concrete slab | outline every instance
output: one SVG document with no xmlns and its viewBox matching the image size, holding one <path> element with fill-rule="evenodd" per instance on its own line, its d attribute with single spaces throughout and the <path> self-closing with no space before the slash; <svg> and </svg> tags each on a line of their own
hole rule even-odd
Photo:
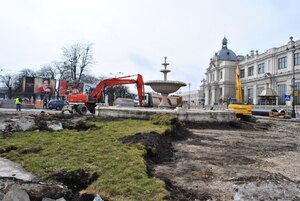
<svg viewBox="0 0 300 201">
<path fill-rule="evenodd" d="M 131 107 L 132 108 L 124 107 L 118 107 L 112 106 L 108 107 L 98 106 L 94 109 L 96 109 L 96 116 L 104 117 L 127 118 L 138 119 L 142 119 L 149 120 L 152 115 L 160 113 L 163 114 L 172 114 L 177 116 L 180 121 L 203 122 L 227 122 L 232 121 L 237 119 L 234 112 L 230 110 L 213 110 L 191 109 L 185 109 L 181 108 L 171 109 L 151 108 L 147 108 Z"/>
<path fill-rule="evenodd" d="M 9 160 L 8 159 L 0 158 L 0 177 L 10 177 L 15 178 L 26 181 L 31 181 L 36 177 L 30 173 L 25 171 L 20 165 Z"/>
</svg>

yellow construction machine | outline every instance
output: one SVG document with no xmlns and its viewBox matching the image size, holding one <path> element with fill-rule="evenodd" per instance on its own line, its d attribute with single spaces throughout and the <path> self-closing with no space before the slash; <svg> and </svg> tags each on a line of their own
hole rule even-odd
<svg viewBox="0 0 300 201">
<path fill-rule="evenodd" d="M 235 70 L 235 84 L 236 98 L 235 100 L 231 100 L 228 105 L 228 109 L 233 109 L 236 114 L 237 118 L 240 118 L 246 120 L 252 119 L 252 105 L 242 103 L 242 90 L 240 76 L 240 71 L 238 65 Z"/>
</svg>

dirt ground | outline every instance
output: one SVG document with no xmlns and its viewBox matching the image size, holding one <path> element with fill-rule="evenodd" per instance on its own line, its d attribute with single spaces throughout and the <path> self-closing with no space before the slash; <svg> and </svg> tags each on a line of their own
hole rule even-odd
<svg viewBox="0 0 300 201">
<path fill-rule="evenodd" d="M 153 175 L 165 180 L 169 188 L 172 193 L 171 200 L 286 200 L 300 200 L 300 122 L 293 122 L 289 120 L 259 119 L 256 123 L 252 123 L 225 125 L 213 124 L 191 125 L 187 125 L 189 133 L 186 140 L 172 142 L 174 152 L 172 160 L 158 164 L 153 166 Z"/>
<path fill-rule="evenodd" d="M 259 118 L 256 123 L 242 122 L 225 123 L 221 124 L 215 123 L 206 123 L 198 124 L 184 123 L 186 124 L 177 123 L 177 127 L 172 131 L 168 131 L 163 137 L 156 133 L 139 133 L 134 136 L 122 139 L 124 143 L 134 143 L 141 142 L 145 144 L 148 149 L 147 155 L 145 156 L 148 166 L 148 170 L 149 176 L 155 176 L 165 181 L 168 189 L 171 193 L 169 200 L 179 201 L 194 200 L 276 200 L 292 201 L 300 200 L 300 121 L 294 121 L 282 119 Z M 5 115 L 0 118 L 2 121 L 13 117 L 9 115 Z"/>
</svg>

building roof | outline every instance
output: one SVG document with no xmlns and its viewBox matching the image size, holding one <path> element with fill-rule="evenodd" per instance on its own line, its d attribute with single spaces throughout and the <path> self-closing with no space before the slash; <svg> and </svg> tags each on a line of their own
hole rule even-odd
<svg viewBox="0 0 300 201">
<path fill-rule="evenodd" d="M 225 36 L 222 41 L 222 49 L 217 52 L 215 56 L 216 61 L 217 60 L 228 61 L 237 61 L 237 57 L 235 53 L 231 50 L 227 48 L 227 40 Z"/>
<path fill-rule="evenodd" d="M 266 88 L 268 89 L 264 89 L 259 96 L 260 97 L 274 97 L 278 96 L 276 92 L 272 89 L 270 88 Z"/>
</svg>

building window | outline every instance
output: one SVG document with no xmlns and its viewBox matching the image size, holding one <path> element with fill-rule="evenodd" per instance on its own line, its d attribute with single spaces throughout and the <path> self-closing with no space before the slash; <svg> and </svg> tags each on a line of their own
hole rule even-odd
<svg viewBox="0 0 300 201">
<path fill-rule="evenodd" d="M 296 65 L 300 65 L 300 51 L 299 53 L 295 53 L 294 58 L 294 64 Z"/>
<path fill-rule="evenodd" d="M 258 64 L 258 74 L 260 74 L 264 73 L 264 67 L 265 69 L 264 65 L 265 67 L 264 63 L 260 63 L 262 64 Z"/>
<path fill-rule="evenodd" d="M 248 88 L 248 101 L 246 101 L 250 104 L 253 104 L 253 88 Z"/>
<path fill-rule="evenodd" d="M 286 89 L 286 85 L 284 84 L 280 84 L 277 86 L 278 98 L 278 105 L 285 105 L 285 99 Z"/>
<path fill-rule="evenodd" d="M 240 71 L 240 78 L 244 78 L 245 76 L 245 71 L 246 70 L 242 69 Z"/>
<path fill-rule="evenodd" d="M 246 90 L 242 89 L 242 102 L 245 102 L 245 91 Z"/>
<path fill-rule="evenodd" d="M 248 76 L 253 76 L 254 74 L 254 67 L 252 66 L 248 68 Z"/>
<path fill-rule="evenodd" d="M 220 73 L 220 79 L 221 81 L 223 76 L 222 75 L 222 70 Z"/>
<path fill-rule="evenodd" d="M 278 61 L 278 69 L 282 69 L 287 68 L 287 57 L 281 57 L 283 58 L 279 58 Z"/>
<path fill-rule="evenodd" d="M 264 89 L 264 87 L 257 87 L 256 94 L 257 99 L 258 101 L 256 102 L 260 105 L 261 104 L 261 100 L 260 96 L 262 92 Z"/>
<path fill-rule="evenodd" d="M 299 97 L 300 91 L 300 82 L 296 82 L 295 85 L 295 90 L 296 90 L 298 94 L 299 95 L 295 97 L 295 105 L 300 105 L 300 95 Z"/>
<path fill-rule="evenodd" d="M 214 73 L 212 73 L 211 76 L 211 80 L 212 82 L 215 81 L 214 78 Z"/>
</svg>

